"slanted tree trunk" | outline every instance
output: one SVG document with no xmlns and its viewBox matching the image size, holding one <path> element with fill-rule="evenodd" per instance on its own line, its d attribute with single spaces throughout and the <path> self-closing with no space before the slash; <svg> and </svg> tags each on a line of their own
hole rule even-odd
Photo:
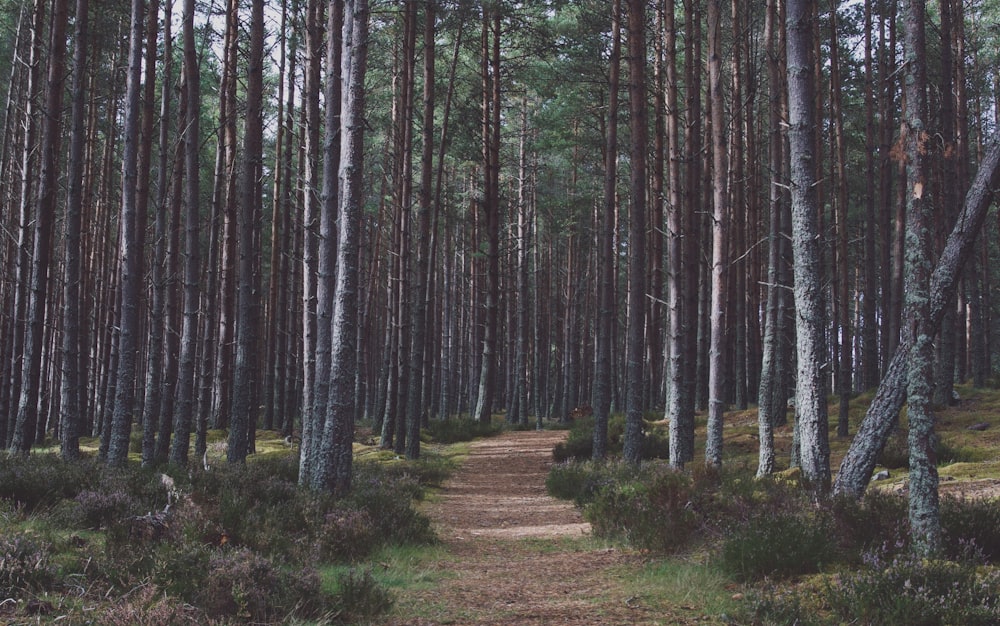
<svg viewBox="0 0 1000 626">
<path fill-rule="evenodd" d="M 933 332 L 941 320 L 957 284 L 957 279 L 968 258 L 975 250 L 975 243 L 993 197 L 992 192 L 1000 183 L 1000 137 L 994 136 L 980 163 L 978 172 L 967 193 L 964 204 L 930 278 L 929 314 L 925 332 Z M 904 337 L 897 347 L 860 427 L 840 467 L 833 493 L 861 498 L 869 482 L 878 456 L 890 435 L 904 401 L 909 353 L 914 345 Z"/>
<path fill-rule="evenodd" d="M 644 345 L 645 280 L 646 198 L 647 119 L 645 65 L 645 0 L 628 0 L 628 51 L 631 145 L 630 196 L 628 262 L 628 300 L 626 350 L 626 385 L 625 390 L 626 420 L 622 455 L 627 462 L 638 464 L 641 458 L 642 426 L 642 401 Z"/>
<path fill-rule="evenodd" d="M 789 139 L 791 170 L 792 212 L 792 240 L 795 274 L 794 290 L 796 314 L 797 353 L 796 405 L 800 442 L 800 459 L 803 476 L 816 490 L 828 490 L 830 479 L 828 428 L 825 369 L 827 358 L 825 335 L 826 327 L 824 281 L 821 269 L 820 235 L 817 220 L 816 164 L 815 77 L 811 49 L 815 31 L 811 3 L 807 0 L 789 0 L 787 4 L 787 40 L 789 111 Z"/>
</svg>

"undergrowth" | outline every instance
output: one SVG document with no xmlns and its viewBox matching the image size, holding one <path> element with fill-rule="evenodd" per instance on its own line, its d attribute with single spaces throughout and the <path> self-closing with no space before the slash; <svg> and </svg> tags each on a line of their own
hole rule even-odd
<svg viewBox="0 0 1000 626">
<path fill-rule="evenodd" d="M 134 466 L 111 470 L 92 460 L 65 462 L 54 455 L 0 456 L 0 522 L 6 530 L 0 538 L 0 586 L 15 603 L 7 602 L 0 611 L 0 622 L 58 602 L 62 620 L 83 621 L 82 607 L 88 606 L 86 620 L 110 624 L 283 623 L 296 620 L 353 623 L 387 610 L 393 604 L 390 592 L 362 568 L 354 567 L 385 546 L 433 543 L 436 539 L 428 519 L 413 508 L 428 484 L 440 484 L 451 465 L 430 454 L 426 460 L 395 462 L 389 467 L 376 463 L 356 463 L 352 491 L 341 500 L 297 486 L 298 462 L 294 455 L 285 453 L 252 458 L 246 465 L 219 464 L 206 469 L 150 471 Z M 325 564 L 342 563 L 352 568 L 330 583 L 324 582 Z"/>
<path fill-rule="evenodd" d="M 658 553 L 701 554 L 736 583 L 748 585 L 746 600 L 729 620 L 749 624 L 1000 624 L 1000 529 L 1000 513 L 995 501 L 948 498 L 942 499 L 943 551 L 941 560 L 923 561 L 911 559 L 906 500 L 902 496 L 873 490 L 859 501 L 847 498 L 817 498 L 814 492 L 781 478 L 758 479 L 741 470 L 679 472 L 658 461 L 635 465 L 586 461 L 555 464 L 546 482 L 551 495 L 575 501 L 598 536 L 621 539 L 638 548 Z M 811 577 L 820 582 L 802 586 Z"/>
</svg>

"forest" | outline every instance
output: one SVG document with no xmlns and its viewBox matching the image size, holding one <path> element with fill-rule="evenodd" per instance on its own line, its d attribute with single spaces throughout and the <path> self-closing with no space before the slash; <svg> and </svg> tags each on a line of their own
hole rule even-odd
<svg viewBox="0 0 1000 626">
<path fill-rule="evenodd" d="M 297 451 L 294 475 L 299 486 L 342 499 L 355 498 L 356 445 L 371 445 L 416 462 L 430 432 L 458 419 L 525 429 L 584 423 L 593 460 L 615 455 L 636 466 L 652 444 L 651 423 L 664 423 L 666 458 L 673 471 L 698 464 L 718 472 L 733 454 L 723 446 L 728 413 L 756 409 L 753 457 L 758 478 L 795 466 L 812 493 L 861 498 L 906 406 L 910 530 L 918 555 L 941 550 L 935 417 L 966 392 L 992 387 L 1000 368 L 997 213 L 991 204 L 1000 179 L 1000 4 L 995 0 L 751 0 L 476 1 L 413 0 L 0 0 L 0 343 L 0 442 L 13 460 L 55 450 L 65 462 L 94 457 L 112 474 L 127 466 L 209 469 L 219 452 L 240 467 L 263 445 L 282 440 Z M 779 428 L 793 432 L 789 450 L 775 450 Z M 866 397 L 864 418 L 850 415 L 851 400 Z M 831 438 L 846 448 L 832 461 Z"/>
</svg>

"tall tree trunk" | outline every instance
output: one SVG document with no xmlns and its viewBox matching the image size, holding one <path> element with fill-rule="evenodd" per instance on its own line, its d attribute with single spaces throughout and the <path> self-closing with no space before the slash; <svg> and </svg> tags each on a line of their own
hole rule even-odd
<svg viewBox="0 0 1000 626">
<path fill-rule="evenodd" d="M 484 54 L 488 53 L 489 62 L 483 65 L 484 96 L 483 106 L 484 209 L 485 217 L 487 269 L 487 280 L 485 310 L 486 321 L 476 406 L 473 415 L 478 421 L 485 423 L 490 422 L 496 390 L 496 379 L 499 339 L 500 275 L 499 260 L 500 215 L 499 160 L 501 129 L 501 97 L 500 55 L 501 21 L 500 7 L 498 2 L 484 13 L 484 26 L 489 34 L 484 40 L 492 45 L 484 45 Z"/>
<path fill-rule="evenodd" d="M 41 384 L 42 356 L 48 286 L 48 269 L 51 262 L 51 242 L 55 221 L 55 210 L 62 123 L 63 83 L 65 79 L 66 28 L 68 19 L 68 1 L 57 0 L 53 4 L 52 30 L 50 38 L 50 51 L 44 113 L 42 118 L 41 169 L 38 184 L 38 195 L 36 211 L 33 217 L 33 240 L 29 294 L 26 313 L 27 326 L 21 378 L 22 385 L 11 447 L 12 451 L 27 453 L 35 440 Z M 24 175 L 27 180 L 30 176 L 26 171 Z"/>
<path fill-rule="evenodd" d="M 791 169 L 792 211 L 792 241 L 795 270 L 794 292 L 796 311 L 797 353 L 796 403 L 803 477 L 816 489 L 822 491 L 829 488 L 830 476 L 825 367 L 827 359 L 825 335 L 826 325 L 819 231 L 817 222 L 816 169 L 816 125 L 814 108 L 816 85 L 811 49 L 815 31 L 810 3 L 806 0 L 790 0 L 787 4 L 787 39 L 789 107 L 789 137 Z"/>
<path fill-rule="evenodd" d="M 848 216 L 849 188 L 846 170 L 848 166 L 842 102 L 842 89 L 839 33 L 838 29 L 837 6 L 834 1 L 830 11 L 831 47 L 830 106 L 834 139 L 834 156 L 832 166 L 834 177 L 833 191 L 836 244 L 834 252 L 836 277 L 835 281 L 836 301 L 834 326 L 840 343 L 835 347 L 838 356 L 836 380 L 839 403 L 837 426 L 837 437 L 847 437 L 849 427 L 849 406 L 853 385 L 853 330 L 851 326 L 850 269 L 848 254 L 849 233 L 848 228 Z"/>
<path fill-rule="evenodd" d="M 260 217 L 262 213 L 263 139 L 263 66 L 264 32 L 264 0 L 254 0 L 251 5 L 250 42 L 249 63 L 247 69 L 247 103 L 244 142 L 244 166 L 239 224 L 239 245 L 237 336 L 232 408 L 227 455 L 228 462 L 243 463 L 252 447 L 253 435 L 258 421 L 261 364 L 260 355 L 260 277 L 256 267 L 260 253 Z"/>
<path fill-rule="evenodd" d="M 914 552 L 921 557 L 933 557 L 941 548 L 941 526 L 938 496 L 938 479 L 934 446 L 934 418 L 930 409 L 934 372 L 934 356 L 933 337 L 938 327 L 931 322 L 930 293 L 933 222 L 927 161 L 927 155 L 931 139 L 925 126 L 926 106 L 925 0 L 905 0 L 904 5 L 905 60 L 904 81 L 906 104 L 904 111 L 904 142 L 906 147 L 907 191 L 905 285 L 905 340 L 912 345 L 907 364 L 907 397 L 909 429 L 909 520 Z"/>
<path fill-rule="evenodd" d="M 595 460 L 603 459 L 607 455 L 608 431 L 612 397 L 612 344 L 616 317 L 614 272 L 615 268 L 614 249 L 614 229 L 616 225 L 619 92 L 621 56 L 621 0 L 614 0 L 612 4 L 612 46 L 609 59 L 608 108 L 605 143 L 603 200 L 599 211 L 597 260 L 598 276 L 598 309 L 596 322 L 593 409 L 594 413 L 593 456 Z"/>
<path fill-rule="evenodd" d="M 308 454 L 312 460 L 306 467 L 313 473 L 304 479 L 315 488 L 323 487 L 326 465 L 321 455 L 326 440 L 325 423 L 328 418 L 333 342 L 333 315 L 336 301 L 337 243 L 338 232 L 336 227 L 339 187 L 337 178 L 339 169 L 341 129 L 339 117 L 342 103 L 341 49 L 344 9 L 342 3 L 334 0 L 328 3 L 327 46 L 328 77 L 325 92 L 325 129 L 323 144 L 322 192 L 320 199 L 320 222 L 316 287 L 316 360 L 311 437 L 302 441 L 303 454 Z"/>
<path fill-rule="evenodd" d="M 425 5 L 423 46 L 424 50 L 424 76 L 421 175 L 417 214 L 416 255 L 412 279 L 410 311 L 411 343 L 409 354 L 409 383 L 405 408 L 407 429 L 406 456 L 411 459 L 418 458 L 420 453 L 420 429 L 426 410 L 421 401 L 423 392 L 423 376 L 430 374 L 426 358 L 428 313 L 431 295 L 428 288 L 431 283 L 429 275 L 429 264 L 431 232 L 431 210 L 433 174 L 434 131 L 434 53 L 435 23 L 434 0 L 428 0 Z"/>
<path fill-rule="evenodd" d="M 786 285 L 782 284 L 783 246 L 784 237 L 782 227 L 785 210 L 783 188 L 784 157 L 782 127 L 782 92 L 786 89 L 780 69 L 778 37 L 780 28 L 777 0 L 768 0 L 765 33 L 769 89 L 770 89 L 768 162 L 770 171 L 769 190 L 769 216 L 767 290 L 765 330 L 760 385 L 758 393 L 759 458 L 757 474 L 761 476 L 774 472 L 774 426 L 783 423 L 787 409 L 782 376 L 784 369 L 781 362 L 784 355 L 782 329 L 785 316 Z"/>
<path fill-rule="evenodd" d="M 315 487 L 323 486 L 337 495 L 345 495 L 351 487 L 355 405 L 355 380 L 357 365 L 358 242 L 363 202 L 364 83 L 367 57 L 369 8 L 367 0 L 346 0 L 343 5 L 342 68 L 341 74 L 343 83 L 340 133 L 338 237 L 336 290 L 333 317 L 333 352 L 331 362 L 331 380 L 322 451 L 324 471 Z M 339 0 L 331 0 L 331 11 L 339 10 Z"/>
<path fill-rule="evenodd" d="M 317 251 L 319 231 L 319 216 L 317 191 L 320 187 L 318 179 L 320 151 L 320 103 L 322 54 L 323 45 L 322 0 L 308 0 L 306 22 L 306 56 L 308 60 L 303 98 L 305 125 L 304 173 L 303 177 L 302 256 L 302 360 L 302 444 L 300 448 L 300 483 L 306 485 L 314 472 L 312 451 L 305 443 L 321 438 L 321 433 L 314 433 L 314 426 L 321 417 L 314 412 L 317 325 L 316 312 Z"/>
<path fill-rule="evenodd" d="M 37 408 L 38 375 L 30 376 L 31 371 L 41 369 L 32 363 L 35 351 L 28 323 L 30 302 L 33 298 L 33 243 L 36 229 L 43 225 L 31 211 L 37 182 L 38 99 L 41 92 L 41 60 L 47 1 L 36 0 L 32 14 L 31 39 L 24 102 L 21 169 L 16 266 L 16 291 L 14 297 L 14 323 L 11 367 L 13 378 L 9 413 L 11 421 L 5 444 L 9 444 L 11 451 L 26 453 L 34 442 L 33 437 Z M 41 337 L 40 321 L 37 335 Z"/>
<path fill-rule="evenodd" d="M 710 316 L 711 334 L 709 355 L 709 404 L 706 449 L 706 464 L 718 468 L 722 462 L 723 413 L 726 404 L 725 367 L 727 287 L 729 207 L 728 187 L 729 167 L 727 151 L 725 103 L 723 94 L 721 36 L 722 0 L 709 0 L 708 17 L 708 58 L 710 89 L 710 117 L 712 125 L 712 145 L 713 197 L 712 226 L 713 244 L 711 278 L 711 307 Z"/>
<path fill-rule="evenodd" d="M 180 343 L 180 353 L 174 419 L 174 437 L 171 448 L 170 462 L 182 466 L 187 465 L 191 431 L 195 376 L 196 341 L 198 332 L 200 252 L 199 248 L 200 134 L 199 114 L 200 106 L 200 76 L 194 28 L 195 0 L 184 0 L 182 23 L 183 51 L 183 71 L 186 88 L 187 122 L 183 133 L 185 151 L 184 170 L 185 228 L 183 294 L 184 309 Z"/>
<path fill-rule="evenodd" d="M 86 118 L 89 30 L 89 0 L 76 0 L 74 70 L 71 92 L 72 97 L 70 153 L 67 166 L 69 191 L 67 199 L 64 244 L 65 275 L 63 289 L 62 371 L 60 408 L 61 454 L 67 460 L 77 459 L 80 455 L 79 442 L 84 421 L 82 397 L 84 393 L 81 351 L 81 296 L 80 292 L 82 256 L 81 242 L 84 193 L 84 160 L 87 135 Z"/>
<path fill-rule="evenodd" d="M 685 410 L 684 398 L 686 381 L 685 369 L 686 365 L 685 338 L 686 334 L 685 307 L 682 291 L 685 287 L 682 265 L 685 245 L 682 206 L 682 155 L 680 145 L 681 120 L 678 108 L 677 46 L 673 3 L 669 3 L 664 13 L 666 90 L 667 126 L 666 131 L 669 168 L 667 230 L 669 235 L 666 286 L 668 318 L 667 374 L 668 380 L 665 415 L 669 422 L 669 445 L 671 465 L 678 469 L 694 456 L 694 415 Z"/>
<path fill-rule="evenodd" d="M 167 169 L 169 132 L 169 123 L 173 69 L 171 31 L 173 0 L 167 0 L 165 5 L 164 38 L 163 85 L 160 106 L 159 154 L 157 169 L 157 181 L 159 193 L 155 207 L 153 259 L 151 265 L 152 290 L 143 413 L 142 464 L 150 467 L 156 460 L 156 435 L 165 416 L 161 413 L 164 382 L 163 375 L 164 363 L 167 358 L 164 339 L 166 331 L 168 287 L 166 272 L 169 233 L 168 208 L 164 195 L 168 177 Z M 155 31 L 157 15 L 150 6 L 147 31 Z M 152 45 L 152 58 L 155 62 L 156 46 Z M 147 59 L 150 59 L 150 46 L 147 40 Z M 153 61 L 147 60 L 147 67 Z M 148 140 L 152 144 L 152 136 Z"/>
<path fill-rule="evenodd" d="M 141 79 L 145 8 L 144 0 L 132 0 L 128 71 L 126 93 L 121 209 L 120 219 L 119 270 L 119 284 L 121 303 L 119 322 L 118 359 L 117 381 L 107 458 L 107 463 L 112 466 L 123 465 L 127 459 L 133 411 L 136 403 L 136 375 L 140 328 L 139 309 L 142 275 L 142 238 L 138 225 L 137 193 L 139 173 L 138 169 L 142 95 Z"/>
<path fill-rule="evenodd" d="M 642 426 L 642 389 L 643 381 L 645 289 L 646 188 L 647 118 L 645 67 L 645 0 L 628 0 L 629 105 L 630 109 L 631 151 L 629 233 L 628 260 L 628 323 L 626 343 L 626 417 L 623 456 L 629 463 L 637 463 L 641 460 Z"/>
<path fill-rule="evenodd" d="M 879 261 L 876 250 L 877 232 L 867 232 L 863 240 L 864 270 L 861 336 L 860 349 L 862 385 L 863 389 L 871 389 L 877 386 L 880 373 L 880 352 L 878 311 L 879 296 L 878 269 Z M 876 108 L 874 89 L 876 70 L 873 55 L 873 31 L 872 0 L 865 0 L 864 11 L 864 65 L 865 69 L 864 90 L 865 124 L 865 180 L 864 207 L 867 225 L 878 224 L 876 205 L 877 189 L 877 168 L 876 164 L 877 132 L 875 120 Z"/>
</svg>

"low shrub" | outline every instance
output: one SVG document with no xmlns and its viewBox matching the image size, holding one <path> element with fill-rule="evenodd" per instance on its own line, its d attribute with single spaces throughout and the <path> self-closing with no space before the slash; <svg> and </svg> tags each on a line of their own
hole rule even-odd
<svg viewBox="0 0 1000 626">
<path fill-rule="evenodd" d="M 756 516 L 748 522 L 731 530 L 724 541 L 719 556 L 722 567 L 738 580 L 749 582 L 770 578 L 786 578 L 820 571 L 821 567 L 835 560 L 836 553 L 831 534 L 831 525 L 823 518 L 787 513 L 779 515 L 766 515 Z"/>
<path fill-rule="evenodd" d="M 379 543 L 379 537 L 375 535 L 372 519 L 367 512 L 347 507 L 338 507 L 326 514 L 323 524 L 318 534 L 317 544 L 317 552 L 321 560 L 337 562 L 354 561 L 368 556 Z"/>
<path fill-rule="evenodd" d="M 894 555 L 908 549 L 909 543 L 908 501 L 899 495 L 871 489 L 859 500 L 849 496 L 837 497 L 830 501 L 830 511 L 845 555 L 855 555 L 858 560 L 861 554 L 877 549 L 885 551 L 891 550 Z"/>
<path fill-rule="evenodd" d="M 903 469 L 909 467 L 909 447 L 907 437 L 907 431 L 898 427 L 890 436 L 878 457 L 877 463 L 882 466 L 891 469 Z"/>
<path fill-rule="evenodd" d="M 74 499 L 76 506 L 76 516 L 80 527 L 90 529 L 106 528 L 115 522 L 119 522 L 135 512 L 138 508 L 138 503 L 131 493 L 124 491 L 117 491 L 111 492 L 86 490 L 79 493 Z"/>
<path fill-rule="evenodd" d="M 87 460 L 75 461 L 67 461 L 55 455 L 49 454 L 26 455 L 0 455 L 0 498 L 10 500 L 23 507 L 30 512 L 41 506 L 52 506 L 64 498 L 72 498 L 82 491 L 93 488 L 98 482 L 102 468 L 92 461 Z"/>
<path fill-rule="evenodd" d="M 610 480 L 607 484 L 596 488 L 593 501 L 584 507 L 584 516 L 591 524 L 596 537 L 622 537 L 634 546 L 659 552 L 670 552 L 682 547 L 699 522 L 698 517 L 689 507 L 692 497 L 692 485 L 689 477 L 661 463 L 642 465 L 631 479 Z"/>
<path fill-rule="evenodd" d="M 117 600 L 113 605 L 101 612 L 98 623 L 102 626 L 158 626 L 168 624 L 172 626 L 196 626 L 206 623 L 205 614 L 195 607 L 163 593 L 153 585 L 144 585 Z"/>
<path fill-rule="evenodd" d="M 218 618 L 232 617 L 259 623 L 280 621 L 292 615 L 306 617 L 320 614 L 332 600 L 322 593 L 319 575 L 311 569 L 286 570 L 278 567 L 271 561 L 247 549 L 220 550 L 210 558 L 204 583 L 197 592 L 197 605 L 211 617 Z"/>
<path fill-rule="evenodd" d="M 1000 575 L 996 571 L 981 576 L 973 562 L 929 561 L 903 555 L 886 560 L 880 555 L 873 553 L 866 556 L 865 567 L 857 572 L 842 575 L 838 581 L 830 586 L 827 593 L 827 601 L 834 611 L 843 618 L 855 623 L 878 624 L 906 624 L 910 626 L 942 626 L 946 624 L 961 624 L 965 626 L 983 626 L 1000 623 Z"/>
<path fill-rule="evenodd" d="M 344 500 L 344 504 L 366 513 L 373 522 L 373 533 L 386 544 L 411 544 L 430 543 L 436 540 L 428 518 L 416 511 L 412 505 L 412 499 L 423 493 L 419 485 L 413 478 L 388 475 L 379 465 L 369 463 L 356 465 L 351 491 Z"/>
<path fill-rule="evenodd" d="M 592 415 L 572 422 L 567 440 L 556 445 L 553 450 L 553 458 L 558 463 L 571 460 L 585 461 L 593 457 L 593 441 L 594 419 Z M 669 459 L 669 433 L 661 425 L 644 422 L 642 440 L 640 444 L 640 454 L 642 459 Z M 609 419 L 607 450 L 609 456 L 617 456 L 622 453 L 625 424 L 625 416 L 615 415 Z"/>
<path fill-rule="evenodd" d="M 55 582 L 57 572 L 51 560 L 51 547 L 47 544 L 36 540 L 23 534 L 18 533 L 0 537 L 0 589 L 5 589 L 11 592 L 31 592 L 49 589 Z"/>
<path fill-rule="evenodd" d="M 968 556 L 970 550 L 983 559 L 994 564 L 1000 563 L 1000 504 L 995 500 L 978 498 L 972 499 L 945 497 L 940 502 L 943 544 L 948 557 L 956 560 Z"/>
<path fill-rule="evenodd" d="M 406 459 L 390 464 L 381 466 L 387 475 L 398 478 L 413 479 L 422 487 L 439 487 L 451 474 L 456 466 L 453 460 L 432 452 L 423 451 L 419 459 L 413 460 Z M 422 495 L 422 491 L 415 496 L 419 499 Z"/>
<path fill-rule="evenodd" d="M 494 436 L 502 431 L 501 425 L 490 422 L 481 422 L 475 419 L 463 418 L 431 419 L 424 430 L 435 442 L 447 444 L 469 441 L 481 437 Z"/>
<path fill-rule="evenodd" d="M 734 623 L 767 626 L 784 626 L 788 625 L 807 626 L 824 623 L 806 604 L 801 594 L 796 589 L 786 590 L 769 585 L 764 588 L 751 590 L 747 595 L 744 602 L 738 607 L 735 617 Z"/>
<path fill-rule="evenodd" d="M 338 576 L 337 582 L 337 591 L 335 595 L 335 604 L 342 620 L 351 623 L 366 618 L 371 618 L 388 612 L 392 607 L 394 601 L 388 589 L 380 583 L 372 574 L 370 570 L 364 569 L 352 569 Z"/>
<path fill-rule="evenodd" d="M 566 461 L 553 465 L 546 477 L 546 488 L 549 495 L 561 499 L 575 501 L 578 505 L 583 504 L 588 485 L 592 483 L 594 477 L 599 471 L 600 465 L 596 465 L 590 462 Z"/>
<path fill-rule="evenodd" d="M 164 543 L 157 551 L 151 578 L 154 583 L 167 594 L 176 598 L 180 598 L 190 603 L 196 602 L 201 589 L 205 585 L 210 569 L 211 560 L 217 548 L 202 542 L 182 539 L 174 542 Z"/>
</svg>

